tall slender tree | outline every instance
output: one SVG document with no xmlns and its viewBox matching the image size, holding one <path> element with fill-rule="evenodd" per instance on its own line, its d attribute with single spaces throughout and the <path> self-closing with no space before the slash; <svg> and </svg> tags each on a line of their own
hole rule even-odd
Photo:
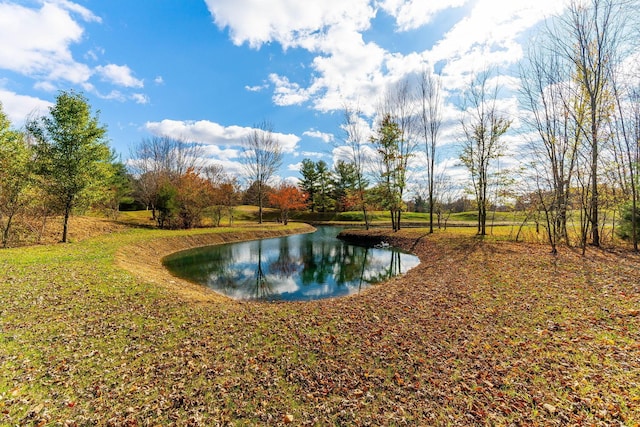
<svg viewBox="0 0 640 427">
<path fill-rule="evenodd" d="M 508 129 L 511 122 L 497 109 L 497 100 L 499 89 L 497 83 L 491 87 L 490 82 L 491 73 L 487 70 L 477 74 L 470 83 L 465 94 L 465 101 L 461 123 L 465 138 L 460 159 L 471 175 L 471 179 L 475 195 L 478 214 L 477 227 L 478 235 L 485 236 L 488 204 L 488 192 L 490 169 L 497 158 L 503 154 L 504 145 L 501 138 Z"/>
<path fill-rule="evenodd" d="M 623 214 L 629 218 L 628 222 L 623 218 L 622 228 L 630 228 L 629 233 L 623 230 L 622 234 L 631 239 L 635 252 L 639 250 L 640 225 L 637 221 L 640 217 L 638 181 L 640 174 L 640 87 L 628 87 L 614 78 L 613 85 L 613 90 L 616 103 L 614 118 L 611 122 L 614 136 L 614 147 L 618 147 L 614 161 L 620 171 L 619 176 L 619 184 L 629 204 L 623 208 Z"/>
<path fill-rule="evenodd" d="M 267 122 L 262 122 L 253 129 L 248 135 L 243 138 L 243 148 L 242 159 L 249 182 L 256 185 L 258 206 L 259 209 L 258 220 L 261 225 L 263 221 L 263 206 L 267 196 L 267 184 L 281 165 L 283 155 L 281 145 L 277 138 L 273 133 L 273 129 L 271 124 Z"/>
<path fill-rule="evenodd" d="M 427 166 L 428 199 L 429 217 L 429 232 L 433 234 L 433 224 L 434 208 L 436 203 L 435 196 L 435 169 L 436 151 L 442 119 L 441 104 L 441 85 L 440 80 L 429 71 L 424 70 L 420 75 L 418 88 L 419 92 L 419 125 L 424 143 Z"/>
<path fill-rule="evenodd" d="M 387 126 L 387 130 L 392 130 L 388 127 L 392 122 L 395 126 L 396 139 L 393 145 L 387 148 L 392 149 L 393 163 L 392 185 L 394 188 L 393 197 L 399 200 L 392 202 L 395 207 L 392 221 L 395 232 L 400 230 L 403 207 L 403 200 L 410 172 L 409 163 L 418 145 L 418 140 L 415 136 L 416 130 L 416 100 L 408 78 L 388 89 L 378 107 L 378 115 L 382 122 L 387 121 L 386 125 L 381 125 L 381 129 Z"/>
<path fill-rule="evenodd" d="M 400 229 L 400 214 L 403 208 L 402 193 L 405 183 L 404 181 L 406 172 L 404 169 L 404 164 L 400 150 L 401 131 L 399 126 L 388 113 L 383 118 L 378 128 L 376 135 L 371 137 L 371 141 L 377 150 L 379 163 L 378 184 L 379 193 L 381 204 L 389 210 L 391 218 L 392 228 L 395 232 Z"/>
<path fill-rule="evenodd" d="M 572 0 L 569 4 L 567 12 L 555 21 L 553 26 L 549 27 L 552 34 L 553 52 L 573 66 L 573 79 L 575 83 L 576 97 L 585 99 L 586 115 L 583 132 L 590 170 L 587 174 L 590 178 L 588 208 L 584 211 L 590 223 L 591 235 L 591 243 L 595 246 L 600 246 L 599 197 L 600 152 L 607 139 L 604 129 L 613 107 L 610 79 L 612 68 L 619 59 L 620 47 L 629 36 L 626 26 L 628 13 L 629 2 L 614 0 Z"/>
<path fill-rule="evenodd" d="M 365 147 L 368 139 L 365 133 L 361 118 L 362 113 L 358 107 L 345 106 L 342 127 L 344 131 L 345 135 L 344 139 L 347 147 L 347 161 L 353 165 L 356 177 L 357 192 L 356 197 L 360 210 L 362 211 L 366 229 L 368 230 L 370 225 L 365 194 L 367 190 L 368 182 L 366 176 L 367 155 Z"/>
<path fill-rule="evenodd" d="M 530 181 L 537 184 L 536 193 L 538 197 L 538 202 L 544 211 L 547 225 L 549 242 L 555 254 L 558 240 L 564 239 L 569 245 L 569 237 L 567 231 L 567 219 L 571 188 L 578 157 L 577 152 L 580 144 L 582 132 L 582 115 L 569 111 L 575 107 L 580 108 L 581 101 L 573 97 L 563 61 L 538 40 L 529 49 L 526 61 L 521 68 L 521 101 L 526 114 L 522 120 L 535 132 L 537 137 L 531 141 L 532 163 L 534 175 Z"/>
</svg>

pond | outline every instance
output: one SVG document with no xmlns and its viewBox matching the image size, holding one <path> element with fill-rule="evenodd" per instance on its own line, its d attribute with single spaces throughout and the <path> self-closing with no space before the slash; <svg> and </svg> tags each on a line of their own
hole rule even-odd
<svg viewBox="0 0 640 427">
<path fill-rule="evenodd" d="M 321 226 L 314 233 L 204 247 L 180 252 L 170 255 L 163 260 L 165 267 L 175 276 L 207 286 L 216 291 L 235 299 L 269 301 L 305 301 L 350 295 L 393 276 L 404 273 L 419 264 L 418 257 L 394 248 L 371 248 L 348 243 L 336 238 L 341 228 Z"/>
</svg>

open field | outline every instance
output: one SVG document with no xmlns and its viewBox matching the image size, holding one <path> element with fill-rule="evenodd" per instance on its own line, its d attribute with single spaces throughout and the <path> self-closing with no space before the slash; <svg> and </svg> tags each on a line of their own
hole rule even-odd
<svg viewBox="0 0 640 427">
<path fill-rule="evenodd" d="M 586 257 L 563 247 L 557 256 L 549 255 L 547 246 L 477 238 L 466 232 L 426 234 L 424 228 L 408 229 L 394 234 L 384 230 L 372 231 L 382 239 L 416 253 L 423 263 L 405 275 L 351 297 L 306 303 L 239 303 L 171 277 L 159 265 L 159 256 L 187 246 L 309 230 L 301 224 L 256 226 L 245 224 L 233 229 L 162 231 L 114 225 L 73 243 L 0 250 L 0 425 L 305 425 L 640 425 L 640 258 L 636 255 L 588 249 Z"/>
</svg>

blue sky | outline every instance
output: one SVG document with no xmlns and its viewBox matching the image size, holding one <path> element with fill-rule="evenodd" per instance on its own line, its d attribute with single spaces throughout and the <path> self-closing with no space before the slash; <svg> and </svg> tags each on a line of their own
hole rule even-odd
<svg viewBox="0 0 640 427">
<path fill-rule="evenodd" d="M 345 103 L 357 102 L 373 122 L 375 105 L 386 89 L 408 75 L 434 67 L 441 75 L 446 95 L 452 95 L 469 81 L 469 75 L 489 66 L 509 71 L 522 56 L 529 32 L 546 17 L 562 10 L 564 2 L 557 0 L 305 0 L 22 0 L 14 1 L 0 0 L 0 101 L 15 126 L 20 127 L 29 114 L 46 114 L 59 89 L 82 91 L 107 127 L 111 146 L 127 160 L 130 148 L 143 138 L 162 134 L 206 144 L 207 161 L 222 164 L 232 175 L 241 173 L 239 157 L 241 139 L 256 124 L 269 120 L 286 151 L 279 178 L 296 178 L 299 163 L 307 157 L 332 163 L 340 154 L 342 110 Z M 452 126 L 443 130 L 441 164 L 455 164 L 456 133 Z M 445 120 L 455 124 L 458 112 L 451 98 L 445 98 Z M 501 83 L 517 87 L 517 79 L 506 78 Z M 515 105 L 513 98 L 503 100 L 507 107 Z"/>
</svg>

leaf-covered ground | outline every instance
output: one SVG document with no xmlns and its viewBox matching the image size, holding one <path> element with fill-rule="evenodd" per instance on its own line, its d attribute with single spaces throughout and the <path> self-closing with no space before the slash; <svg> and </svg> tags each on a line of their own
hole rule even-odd
<svg viewBox="0 0 640 427">
<path fill-rule="evenodd" d="M 185 244 L 183 240 L 149 240 L 165 234 L 148 231 L 130 231 L 71 244 L 0 251 L 0 425 L 108 425 L 113 426 L 216 425 L 640 425 L 640 260 L 637 255 L 589 250 L 585 258 L 565 248 L 553 257 L 545 246 L 478 240 L 473 237 L 439 233 L 428 237 L 423 230 L 408 230 L 397 233 L 378 232 L 389 242 L 417 253 L 423 262 L 405 275 L 348 298 L 305 303 L 239 303 L 202 291 L 168 277 L 153 261 L 170 249 Z M 246 238 L 255 231 L 232 231 L 227 236 Z"/>
</svg>

